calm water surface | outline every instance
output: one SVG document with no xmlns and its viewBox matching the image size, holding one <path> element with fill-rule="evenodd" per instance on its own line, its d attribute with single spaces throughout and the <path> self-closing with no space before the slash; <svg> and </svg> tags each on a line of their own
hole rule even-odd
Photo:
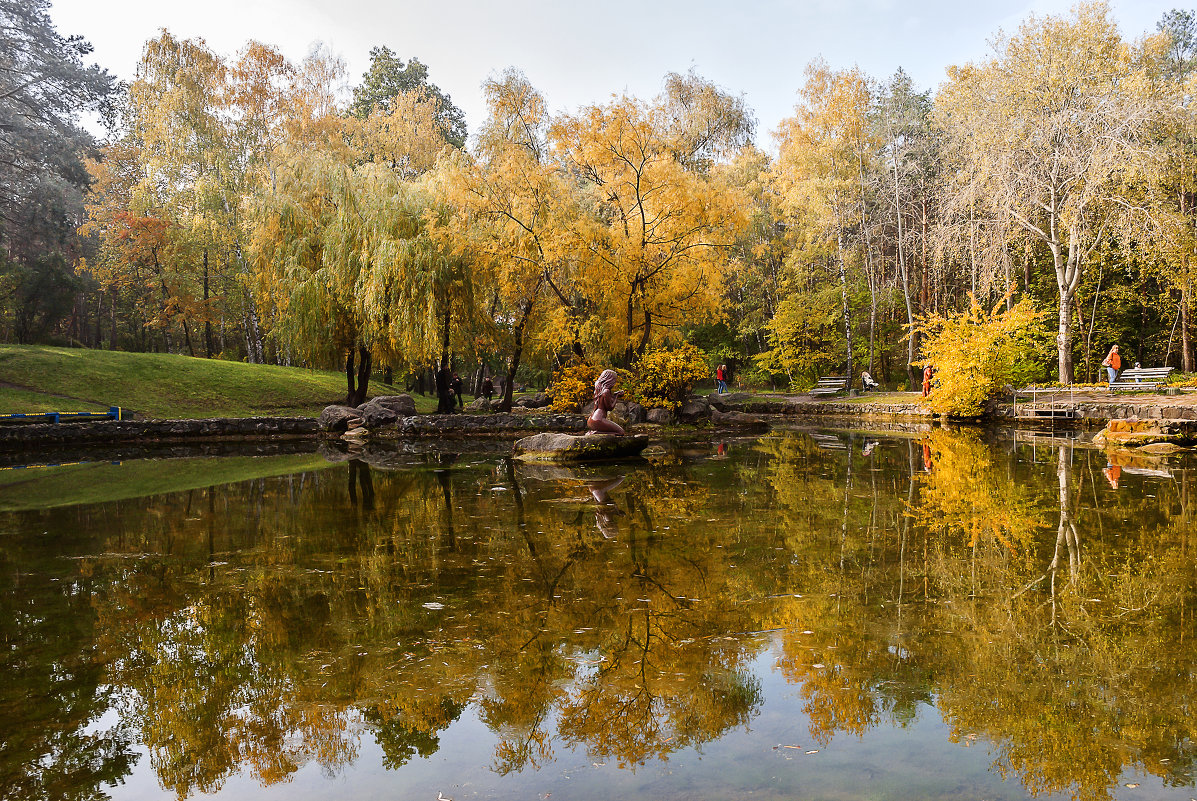
<svg viewBox="0 0 1197 801">
<path fill-rule="evenodd" d="M 110 461 L 0 472 L 0 799 L 284 798 L 289 799 L 654 799 L 1195 798 L 1197 535 L 1193 457 L 1114 458 L 1063 439 L 938 430 L 914 436 L 792 430 L 751 438 L 665 443 L 646 462 L 579 469 L 514 465 L 503 457 L 507 443 L 410 446 L 351 460 L 341 453 Z"/>
</svg>

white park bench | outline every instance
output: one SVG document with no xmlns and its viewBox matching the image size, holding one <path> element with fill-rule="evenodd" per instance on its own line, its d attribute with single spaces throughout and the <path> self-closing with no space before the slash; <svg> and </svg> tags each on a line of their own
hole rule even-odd
<svg viewBox="0 0 1197 801">
<path fill-rule="evenodd" d="M 1128 368 L 1119 374 L 1116 381 L 1112 382 L 1108 385 L 1111 392 L 1120 391 L 1153 390 L 1166 381 L 1174 368 L 1170 367 L 1162 367 L 1158 368 Z"/>
<path fill-rule="evenodd" d="M 847 392 L 849 388 L 847 376 L 824 376 L 818 378 L 815 387 L 811 389 L 809 394 L 817 396 L 822 395 L 832 395 Z"/>
</svg>

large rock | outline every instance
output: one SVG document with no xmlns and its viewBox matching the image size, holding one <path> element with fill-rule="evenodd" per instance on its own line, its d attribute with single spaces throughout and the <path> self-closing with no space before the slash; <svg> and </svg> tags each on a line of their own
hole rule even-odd
<svg viewBox="0 0 1197 801">
<path fill-rule="evenodd" d="M 361 413 L 355 408 L 342 405 L 330 405 L 323 410 L 319 418 L 319 426 L 322 431 L 343 432 L 349 428 L 351 422 L 360 424 L 363 419 Z"/>
<path fill-rule="evenodd" d="M 646 412 L 644 407 L 640 404 L 632 402 L 622 403 L 616 403 L 615 413 L 621 414 L 629 424 L 638 424 L 646 422 Z"/>
<path fill-rule="evenodd" d="M 529 408 L 542 408 L 548 406 L 551 402 L 548 396 L 544 393 L 536 393 L 519 398 L 514 401 L 514 405 Z"/>
<path fill-rule="evenodd" d="M 404 394 L 380 396 L 371 399 L 357 408 L 366 426 L 370 428 L 375 428 L 392 424 L 402 417 L 412 416 L 416 414 L 416 407 L 414 399 L 410 395 Z"/>
<path fill-rule="evenodd" d="M 669 409 L 663 408 L 653 408 L 646 411 L 646 422 L 659 425 L 670 425 L 673 421 L 673 414 Z"/>
<path fill-rule="evenodd" d="M 711 415 L 711 408 L 709 402 L 704 398 L 700 397 L 696 397 L 688 400 L 682 407 L 679 412 L 679 418 L 684 422 L 693 422 Z"/>
<path fill-rule="evenodd" d="M 545 432 L 521 439 L 515 443 L 515 458 L 522 461 L 563 462 L 593 461 L 637 457 L 648 446 L 648 437 L 641 435 L 588 434 L 580 436 Z"/>
<path fill-rule="evenodd" d="M 1181 423 L 1156 419 L 1143 420 L 1132 417 L 1128 419 L 1111 419 L 1104 430 L 1095 435 L 1093 441 L 1098 447 L 1138 447 L 1161 444 L 1168 444 L 1174 446 L 1190 446 L 1197 443 L 1197 430 Z"/>
<path fill-rule="evenodd" d="M 479 397 L 465 407 L 467 411 L 476 412 L 489 412 L 492 408 L 492 402 L 483 397 Z M 494 407 L 498 407 L 498 402 L 494 402 Z"/>
<path fill-rule="evenodd" d="M 768 428 L 768 422 L 754 415 L 736 411 L 722 412 L 716 409 L 711 411 L 711 420 L 713 424 L 720 426 L 754 428 Z"/>
</svg>

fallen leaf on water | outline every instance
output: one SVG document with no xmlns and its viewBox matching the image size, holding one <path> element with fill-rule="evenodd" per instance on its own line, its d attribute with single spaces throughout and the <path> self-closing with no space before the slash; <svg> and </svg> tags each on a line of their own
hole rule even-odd
<svg viewBox="0 0 1197 801">
<path fill-rule="evenodd" d="M 781 747 L 785 748 L 790 749 L 801 749 L 801 746 L 795 745 L 784 745 Z"/>
<path fill-rule="evenodd" d="M 1124 787 L 1132 789 L 1140 787 L 1139 783 L 1128 783 L 1124 785 Z"/>
<path fill-rule="evenodd" d="M 809 755 L 818 753 L 819 752 L 818 748 L 813 750 L 809 750 L 805 751 L 805 754 Z"/>
</svg>

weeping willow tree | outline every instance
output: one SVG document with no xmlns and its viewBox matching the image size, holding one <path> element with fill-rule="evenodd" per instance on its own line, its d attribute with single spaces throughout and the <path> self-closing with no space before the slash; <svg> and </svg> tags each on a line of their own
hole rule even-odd
<svg viewBox="0 0 1197 801">
<path fill-rule="evenodd" d="M 421 367 L 436 359 L 447 376 L 455 332 L 469 332 L 476 278 L 468 253 L 440 220 L 443 216 L 425 182 L 407 180 L 386 165 L 373 162 L 357 163 L 348 155 L 320 149 L 295 150 L 277 171 L 272 192 L 261 198 L 255 211 L 254 238 L 259 294 L 273 312 L 273 335 L 281 348 L 313 365 L 344 361 L 347 384 L 347 406 L 364 402 L 374 358 L 401 369 Z M 448 381 L 437 379 L 442 411 L 448 411 Z M 455 315 L 462 325 L 452 326 Z M 468 341 L 464 333 L 456 341 Z"/>
</svg>

